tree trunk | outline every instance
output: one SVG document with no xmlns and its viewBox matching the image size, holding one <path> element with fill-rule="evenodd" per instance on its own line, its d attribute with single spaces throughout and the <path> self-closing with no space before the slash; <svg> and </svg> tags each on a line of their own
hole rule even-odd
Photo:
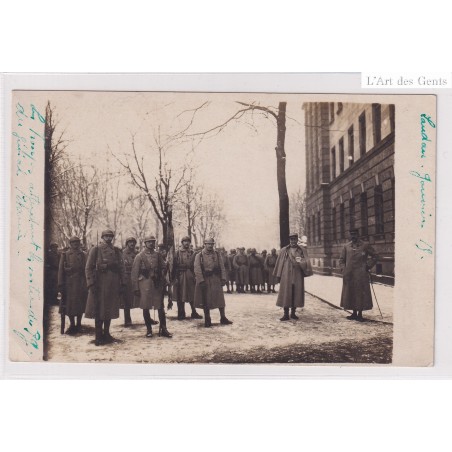
<svg viewBox="0 0 452 452">
<path fill-rule="evenodd" d="M 286 112 L 286 102 L 280 102 L 278 110 L 277 127 L 277 145 L 275 149 L 277 162 L 277 181 L 279 197 L 279 211 L 280 233 L 280 244 L 281 248 L 289 244 L 289 200 L 286 182 L 286 156 L 285 152 Z"/>
</svg>

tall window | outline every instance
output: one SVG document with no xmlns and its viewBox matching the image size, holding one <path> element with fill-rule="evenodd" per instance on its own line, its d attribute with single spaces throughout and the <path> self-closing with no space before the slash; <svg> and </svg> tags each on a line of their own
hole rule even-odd
<svg viewBox="0 0 452 452">
<path fill-rule="evenodd" d="M 336 149 L 334 146 L 331 150 L 331 162 L 332 174 L 332 178 L 333 180 L 336 176 Z"/>
<path fill-rule="evenodd" d="M 329 103 L 330 122 L 331 124 L 334 120 L 334 116 L 335 118 L 334 111 L 334 103 Z"/>
<path fill-rule="evenodd" d="M 341 203 L 340 206 L 340 239 L 345 239 L 345 208 L 344 203 Z"/>
<path fill-rule="evenodd" d="M 317 243 L 317 235 L 316 222 L 316 218 L 315 214 L 313 214 L 312 219 L 312 227 L 313 243 Z"/>
<path fill-rule="evenodd" d="M 363 156 L 366 152 L 366 123 L 365 110 L 359 117 L 359 142 L 360 156 Z"/>
<path fill-rule="evenodd" d="M 367 192 L 363 192 L 360 197 L 361 211 L 361 235 L 363 236 L 367 236 L 368 234 L 368 211 Z"/>
<path fill-rule="evenodd" d="M 348 130 L 348 159 L 349 165 L 347 166 L 352 166 L 354 162 L 354 133 L 353 124 Z"/>
<path fill-rule="evenodd" d="M 344 170 L 344 140 L 342 137 L 339 141 L 339 158 L 340 172 L 341 174 Z"/>
<path fill-rule="evenodd" d="M 395 131 L 395 106 L 394 104 L 390 104 L 389 107 L 390 126 L 391 133 Z"/>
<path fill-rule="evenodd" d="M 377 145 L 381 140 L 381 104 L 374 103 L 373 105 L 372 103 L 372 117 L 373 129 L 374 145 Z"/>
<path fill-rule="evenodd" d="M 334 206 L 332 209 L 332 235 L 333 241 L 335 241 L 337 240 L 337 236 L 336 213 L 336 209 Z"/>
<path fill-rule="evenodd" d="M 349 202 L 349 211 L 350 209 L 349 215 L 350 215 L 349 219 L 350 225 L 350 229 L 354 229 L 355 227 L 355 202 L 354 198 L 351 198 Z"/>
<path fill-rule="evenodd" d="M 384 233 L 384 222 L 383 199 L 383 193 L 381 185 L 377 185 L 374 189 L 374 198 L 375 214 L 376 234 L 380 234 Z"/>
<path fill-rule="evenodd" d="M 317 214 L 317 228 L 318 242 L 320 243 L 322 242 L 321 231 L 321 217 L 320 210 Z"/>
</svg>

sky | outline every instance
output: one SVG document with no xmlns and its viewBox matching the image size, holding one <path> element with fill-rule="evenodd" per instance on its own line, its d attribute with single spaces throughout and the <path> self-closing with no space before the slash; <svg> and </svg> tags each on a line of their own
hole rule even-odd
<svg viewBox="0 0 452 452">
<path fill-rule="evenodd" d="M 55 109 L 58 120 L 58 130 L 64 130 L 66 138 L 70 140 L 67 150 L 75 158 L 81 157 L 83 162 L 101 167 L 117 165 L 109 151 L 122 158 L 132 151 L 131 143 L 133 134 L 137 153 L 144 157 L 145 167 L 150 174 L 154 171 L 156 159 L 155 137 L 159 136 L 163 139 L 185 129 L 193 118 L 187 133 L 194 134 L 208 130 L 226 121 L 241 107 L 236 101 L 258 104 L 269 107 L 276 107 L 280 101 L 287 101 L 286 140 L 285 146 L 287 157 L 286 175 L 289 195 L 305 185 L 304 119 L 301 95 L 279 94 L 275 95 L 261 94 L 158 93 L 146 92 L 26 92 L 26 96 L 43 114 L 48 99 Z M 276 142 L 276 124 L 274 118 L 248 113 L 239 120 L 231 123 L 218 134 L 211 134 L 200 142 L 195 135 L 197 145 L 192 156 L 197 168 L 197 182 L 204 184 L 205 192 L 215 194 L 224 201 L 224 214 L 227 220 L 221 235 L 221 244 L 228 248 L 240 246 L 271 249 L 279 247 L 278 201 L 275 148 Z M 175 167 L 181 166 L 192 145 L 187 143 L 167 150 L 168 161 L 175 162 Z M 193 110 L 203 106 L 193 117 Z"/>
</svg>

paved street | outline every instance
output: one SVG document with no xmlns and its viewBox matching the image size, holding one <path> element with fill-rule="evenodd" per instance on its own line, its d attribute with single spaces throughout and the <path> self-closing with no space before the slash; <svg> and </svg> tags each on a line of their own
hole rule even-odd
<svg viewBox="0 0 452 452">
<path fill-rule="evenodd" d="M 172 339 L 161 338 L 156 334 L 150 339 L 145 337 L 145 328 L 141 309 L 132 310 L 133 327 L 124 328 L 122 318 L 112 322 L 111 333 L 117 339 L 116 343 L 98 347 L 94 346 L 94 321 L 84 319 L 83 332 L 75 336 L 61 335 L 57 307 L 52 307 L 48 354 L 49 361 L 58 362 L 201 363 L 390 363 L 392 354 L 392 326 L 391 322 L 371 320 L 362 323 L 346 320 L 347 313 L 306 293 L 306 308 L 297 311 L 301 319 L 297 321 L 279 322 L 283 310 L 275 306 L 277 294 L 226 294 L 226 315 L 235 323 L 230 326 L 219 325 L 219 311 L 212 311 L 213 328 L 203 328 L 203 320 L 193 320 L 177 321 L 175 309 L 168 313 L 168 329 L 173 335 Z M 158 326 L 153 330 L 158 333 Z"/>
</svg>

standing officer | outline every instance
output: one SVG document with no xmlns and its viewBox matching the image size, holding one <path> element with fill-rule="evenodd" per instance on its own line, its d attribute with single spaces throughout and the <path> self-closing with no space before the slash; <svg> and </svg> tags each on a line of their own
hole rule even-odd
<svg viewBox="0 0 452 452">
<path fill-rule="evenodd" d="M 275 289 L 276 279 L 274 275 L 273 274 L 277 259 L 276 249 L 272 249 L 270 255 L 267 255 L 266 259 L 264 263 L 264 266 L 266 269 L 268 277 L 268 283 L 267 285 L 268 289 L 268 293 L 273 292 L 271 293 L 276 293 Z"/>
<path fill-rule="evenodd" d="M 304 280 L 304 276 L 302 268 L 302 261 L 306 262 L 308 258 L 306 251 L 297 245 L 298 237 L 298 233 L 291 233 L 289 236 L 289 245 L 281 249 L 277 259 L 273 275 L 276 277 L 276 283 L 281 282 L 276 305 L 284 308 L 284 316 L 279 320 L 286 321 L 291 318 L 295 320 L 299 318 L 296 314 L 296 307 L 304 307 L 305 299 Z M 291 314 L 289 318 L 289 307 L 291 310 Z"/>
<path fill-rule="evenodd" d="M 58 278 L 60 255 L 58 251 L 58 244 L 53 241 L 50 245 L 49 250 L 46 256 L 45 265 L 45 301 L 47 305 L 52 305 L 58 304 L 57 298 L 58 292 Z"/>
<path fill-rule="evenodd" d="M 221 318 L 220 323 L 224 325 L 232 324 L 232 322 L 225 317 L 225 300 L 222 286 L 226 285 L 227 276 L 223 261 L 219 253 L 214 250 L 214 240 L 211 238 L 204 240 L 205 248 L 195 256 L 194 269 L 196 279 L 195 296 L 195 306 L 204 310 L 205 322 L 205 327 L 211 327 L 210 309 L 219 309 Z"/>
<path fill-rule="evenodd" d="M 226 283 L 227 293 L 230 294 L 232 293 L 230 289 L 229 282 L 229 274 L 231 270 L 230 261 L 228 257 L 227 253 L 224 247 L 220 247 L 218 250 L 223 261 L 223 264 L 225 268 L 227 277 L 226 279 Z"/>
<path fill-rule="evenodd" d="M 268 270 L 265 266 L 265 262 L 267 257 L 267 250 L 263 249 L 261 253 L 262 263 L 263 267 L 262 268 L 262 274 L 263 280 L 262 287 L 262 291 L 265 292 L 266 288 L 269 293 L 270 289 L 269 291 L 268 276 Z"/>
<path fill-rule="evenodd" d="M 125 291 L 126 285 L 126 280 L 125 269 L 121 250 L 112 245 L 114 234 L 112 230 L 104 230 L 101 235 L 102 241 L 99 245 L 92 247 L 89 253 L 85 269 L 87 285 L 89 290 L 87 304 L 85 314 L 86 318 L 95 319 L 95 346 L 113 342 L 115 340 L 110 334 L 110 330 L 111 320 L 119 318 L 119 310 L 121 294 Z"/>
<path fill-rule="evenodd" d="M 130 310 L 139 307 L 139 299 L 134 294 L 131 278 L 131 274 L 133 262 L 137 254 L 136 248 L 137 240 L 133 237 L 127 237 L 125 243 L 125 248 L 122 253 L 125 269 L 126 281 L 126 287 L 125 292 L 121 298 L 121 303 L 120 308 L 124 310 L 124 326 L 128 327 L 132 325 L 131 315 Z"/>
<path fill-rule="evenodd" d="M 144 238 L 145 247 L 135 258 L 132 268 L 131 277 L 134 293 L 139 299 L 139 306 L 143 311 L 143 315 L 147 329 L 146 337 L 150 338 L 153 336 L 150 309 L 157 310 L 160 322 L 159 335 L 164 337 L 171 338 L 172 336 L 166 328 L 166 318 L 164 308 L 164 296 L 166 265 L 161 253 L 155 251 L 155 246 L 156 240 L 154 236 Z"/>
<path fill-rule="evenodd" d="M 178 313 L 178 320 L 183 320 L 186 318 L 185 307 L 185 303 L 189 303 L 191 310 L 191 319 L 203 319 L 196 311 L 194 304 L 195 280 L 191 263 L 194 252 L 190 247 L 191 241 L 190 237 L 186 236 L 181 239 L 182 247 L 176 251 L 173 266 L 174 264 L 173 272 L 174 278 L 172 282 L 173 287 L 172 290 L 173 299 L 177 301 Z"/>
<path fill-rule="evenodd" d="M 234 289 L 234 282 L 236 281 L 236 277 L 235 273 L 236 273 L 235 269 L 233 265 L 233 260 L 236 254 L 236 250 L 235 249 L 231 249 L 228 257 L 229 261 L 229 265 L 230 269 L 229 274 L 229 281 L 231 289 L 231 293 L 232 293 Z"/>
<path fill-rule="evenodd" d="M 263 281 L 263 276 L 262 272 L 263 268 L 263 262 L 261 257 L 257 255 L 257 252 L 255 248 L 250 249 L 249 262 L 249 281 L 250 285 L 251 293 L 255 293 L 262 294 L 261 287 Z"/>
<path fill-rule="evenodd" d="M 249 263 L 248 258 L 249 257 L 244 254 L 245 248 L 238 248 L 238 254 L 234 257 L 233 261 L 233 265 L 236 272 L 236 281 L 237 293 L 245 293 L 245 286 L 248 282 L 248 267 Z"/>
<path fill-rule="evenodd" d="M 345 245 L 341 253 L 339 262 L 343 272 L 343 285 L 340 306 L 346 310 L 353 310 L 353 314 L 346 318 L 350 320 L 364 321 L 362 314 L 362 310 L 371 310 L 373 306 L 370 288 L 369 271 L 374 267 L 378 260 L 378 256 L 370 244 L 359 239 L 359 229 L 350 229 L 350 236 L 351 241 Z"/>
<path fill-rule="evenodd" d="M 58 274 L 58 291 L 62 294 L 64 306 L 64 312 L 62 306 L 60 306 L 60 314 L 64 314 L 68 316 L 70 320 L 70 325 L 65 334 L 73 335 L 81 331 L 81 320 L 86 308 L 87 296 L 87 289 L 85 275 L 86 257 L 86 253 L 81 250 L 80 238 L 74 236 L 69 239 L 70 249 L 62 254 L 60 260 Z M 77 317 L 77 324 L 74 322 Z"/>
</svg>

